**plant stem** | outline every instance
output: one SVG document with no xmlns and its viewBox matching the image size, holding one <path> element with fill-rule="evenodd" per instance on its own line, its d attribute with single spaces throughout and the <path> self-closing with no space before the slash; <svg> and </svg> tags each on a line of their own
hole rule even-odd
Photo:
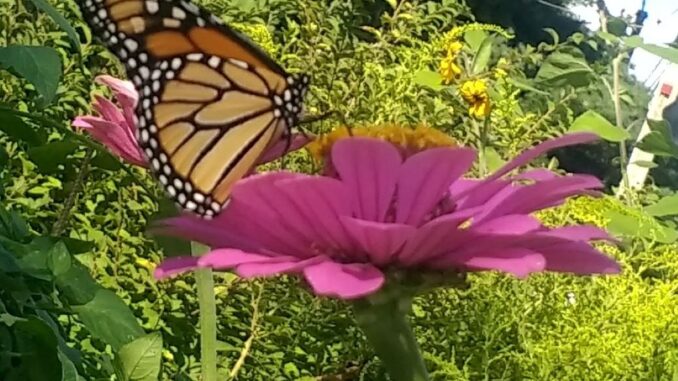
<svg viewBox="0 0 678 381">
<path fill-rule="evenodd" d="M 208 268 L 204 269 L 199 269 L 195 271 L 196 286 L 198 295 L 201 356 L 201 381 L 217 381 L 218 377 L 217 372 L 217 338 L 216 309 L 213 274 L 211 269 Z M 198 256 L 206 252 L 207 248 L 197 243 L 191 242 L 191 250 L 193 255 Z"/>
<path fill-rule="evenodd" d="M 474 118 L 470 118 L 474 127 L 475 132 L 478 138 L 478 145 L 477 149 L 478 153 L 479 173 L 480 177 L 484 177 L 487 173 L 487 167 L 485 147 L 486 145 L 486 128 L 481 128 L 480 124 Z"/>
<path fill-rule="evenodd" d="M 375 301 L 371 300 L 363 300 L 353 303 L 354 311 L 357 322 L 384 365 L 392 381 L 429 381 L 430 379 L 427 371 L 418 345 L 406 315 L 411 309 L 411 300 L 395 297 L 384 300 Z"/>
<path fill-rule="evenodd" d="M 613 99 L 615 111 L 616 127 L 624 129 L 623 124 L 621 102 L 621 63 L 625 56 L 625 52 L 620 52 L 614 59 L 612 64 L 613 66 Z M 620 168 L 622 179 L 623 188 L 621 192 L 619 192 L 619 196 L 622 196 L 630 190 L 630 183 L 627 175 L 626 168 L 628 157 L 626 146 L 624 141 L 619 143 L 620 163 Z"/>
</svg>

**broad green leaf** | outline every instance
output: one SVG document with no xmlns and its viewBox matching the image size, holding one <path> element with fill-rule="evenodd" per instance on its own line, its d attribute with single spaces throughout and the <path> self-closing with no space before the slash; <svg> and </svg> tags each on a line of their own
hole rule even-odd
<svg viewBox="0 0 678 381">
<path fill-rule="evenodd" d="M 6 47 L 0 47 L 0 67 L 12 70 L 34 85 L 39 94 L 42 96 L 41 105 L 43 107 L 51 103 L 56 93 L 62 70 L 62 66 L 60 58 L 57 52 L 52 47 L 34 46 L 11 45 Z"/>
<path fill-rule="evenodd" d="M 76 368 L 72 361 L 62 352 L 60 350 L 58 353 L 58 357 L 61 363 L 62 369 L 62 376 L 61 381 L 85 381 L 78 373 Z"/>
<path fill-rule="evenodd" d="M 604 217 L 609 220 L 609 221 L 606 227 L 612 234 L 625 237 L 635 237 L 639 231 L 640 221 L 635 217 L 627 215 L 614 211 L 609 211 L 604 214 Z"/>
<path fill-rule="evenodd" d="M 11 113 L 0 109 L 0 130 L 12 139 L 24 142 L 31 146 L 37 146 L 42 144 L 46 141 L 46 137 L 45 133 L 41 131 L 39 132 L 34 129 L 34 127 L 28 124 L 21 118 Z"/>
<path fill-rule="evenodd" d="M 645 43 L 641 37 L 637 36 L 632 36 L 623 39 L 624 43 L 628 46 L 632 48 L 640 48 L 646 51 L 659 57 L 667 60 L 673 63 L 678 64 L 678 49 L 671 47 Z"/>
<path fill-rule="evenodd" d="M 66 245 L 62 242 L 57 242 L 51 249 L 50 251 L 46 253 L 47 257 L 47 264 L 52 273 L 55 277 L 59 277 L 63 275 L 69 271 L 72 265 L 71 255 L 68 251 Z"/>
<path fill-rule="evenodd" d="M 17 322 L 12 326 L 16 344 L 13 351 L 19 354 L 21 359 L 18 368 L 13 368 L 10 375 L 4 375 L 5 379 L 10 380 L 33 381 L 60 381 L 62 378 L 62 372 L 61 363 L 58 358 L 57 339 L 52 329 L 43 321 L 37 317 L 33 316 L 25 320 Z"/>
<path fill-rule="evenodd" d="M 71 305 L 83 305 L 91 302 L 102 288 L 96 283 L 87 269 L 76 260 L 72 260 L 69 270 L 57 277 L 55 281 L 63 300 Z"/>
<path fill-rule="evenodd" d="M 140 337 L 133 341 L 123 346 L 117 353 L 117 361 L 121 368 L 124 381 L 154 381 L 158 380 L 161 365 L 162 347 L 162 338 L 161 333 L 157 332 Z"/>
<path fill-rule="evenodd" d="M 599 31 L 595 33 L 602 39 L 608 42 L 609 43 L 615 43 L 619 41 L 619 37 L 618 37 L 613 34 L 608 32 Z"/>
<path fill-rule="evenodd" d="M 491 147 L 486 147 L 484 151 L 485 153 L 485 158 L 487 166 L 487 170 L 491 173 L 502 167 L 506 163 L 495 149 Z"/>
<path fill-rule="evenodd" d="M 55 173 L 60 171 L 60 166 L 66 164 L 68 157 L 78 149 L 79 145 L 71 140 L 64 140 L 62 141 L 54 141 L 41 146 L 32 148 L 28 150 L 29 158 L 37 165 L 41 172 L 46 173 Z"/>
<path fill-rule="evenodd" d="M 641 139 L 636 145 L 639 148 L 644 151 L 658 156 L 678 158 L 678 145 L 673 140 L 669 125 L 666 121 L 661 121 L 647 120 L 648 124 L 650 128 L 650 132 Z"/>
<path fill-rule="evenodd" d="M 421 70 L 415 74 L 414 79 L 415 83 L 423 86 L 428 87 L 436 91 L 442 89 L 442 83 L 443 77 L 438 73 L 433 71 L 427 70 Z"/>
<path fill-rule="evenodd" d="M 491 56 L 493 44 L 493 39 L 491 36 L 487 36 L 482 42 L 475 54 L 473 62 L 472 71 L 473 74 L 478 74 L 483 72 L 487 69 L 489 61 Z"/>
<path fill-rule="evenodd" d="M 488 32 L 481 30 L 470 30 L 465 32 L 463 37 L 465 41 L 471 50 L 472 54 L 477 54 L 484 40 L 488 37 Z"/>
<path fill-rule="evenodd" d="M 595 133 L 604 139 L 613 142 L 621 142 L 626 140 L 631 137 L 627 131 L 614 125 L 602 116 L 594 111 L 590 110 L 575 119 L 569 129 L 570 132 L 577 132 L 586 131 Z"/>
<path fill-rule="evenodd" d="M 660 217 L 672 215 L 678 215 L 678 195 L 673 195 L 662 198 L 654 204 L 646 207 L 645 210 L 648 214 L 656 217 Z"/>
<path fill-rule="evenodd" d="M 543 95 L 550 95 L 549 93 L 541 90 L 531 85 L 530 81 L 526 79 L 515 78 L 511 77 L 507 77 L 505 80 L 517 88 L 523 90 L 537 93 Z"/>
<path fill-rule="evenodd" d="M 104 289 L 100 289 L 96 294 L 95 298 L 84 305 L 72 307 L 91 334 L 111 346 L 114 351 L 119 351 L 125 344 L 129 343 L 142 336 L 144 332 L 135 317 L 127 306 L 114 292 Z"/>
<path fill-rule="evenodd" d="M 609 17 L 607 23 L 607 28 L 608 32 L 614 35 L 619 37 L 626 36 L 626 31 L 628 27 L 627 22 L 623 19 L 619 17 Z"/>
<path fill-rule="evenodd" d="M 60 28 L 66 32 L 72 45 L 75 49 L 79 51 L 80 47 L 79 37 L 77 33 L 73 27 L 67 19 L 57 10 L 50 4 L 45 0 L 30 0 L 35 6 L 44 12 L 51 17 Z"/>
<path fill-rule="evenodd" d="M 570 85 L 576 87 L 580 87 L 588 85 L 595 77 L 593 70 L 591 69 L 584 58 L 575 56 L 571 54 L 559 51 L 551 54 L 547 57 L 537 73 L 535 78 L 540 84 L 548 86 L 559 86 Z"/>
</svg>

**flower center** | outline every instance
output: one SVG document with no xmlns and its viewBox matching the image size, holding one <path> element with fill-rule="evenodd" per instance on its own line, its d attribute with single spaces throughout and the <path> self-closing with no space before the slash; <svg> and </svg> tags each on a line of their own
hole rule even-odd
<svg viewBox="0 0 678 381">
<path fill-rule="evenodd" d="M 318 160 L 322 160 L 328 156 L 334 143 L 338 140 L 352 136 L 357 137 L 368 137 L 381 139 L 387 141 L 400 148 L 408 154 L 410 154 L 433 148 L 444 147 L 453 147 L 457 145 L 456 141 L 451 137 L 443 132 L 423 124 L 412 127 L 388 123 L 390 124 L 380 124 L 355 127 L 350 129 L 344 126 L 335 129 L 329 133 L 318 136 L 313 142 L 309 143 L 306 147 L 312 156 Z"/>
</svg>

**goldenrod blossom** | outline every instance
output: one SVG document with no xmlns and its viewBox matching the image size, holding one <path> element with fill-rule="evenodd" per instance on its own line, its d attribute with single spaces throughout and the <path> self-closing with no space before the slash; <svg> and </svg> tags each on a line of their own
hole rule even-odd
<svg viewBox="0 0 678 381">
<path fill-rule="evenodd" d="M 463 83 L 460 89 L 460 94 L 465 101 L 469 104 L 469 115 L 478 119 L 482 119 L 488 116 L 491 110 L 489 95 L 487 91 L 487 85 L 485 81 L 481 79 L 476 80 L 471 80 Z"/>
<path fill-rule="evenodd" d="M 445 84 L 449 84 L 460 76 L 463 70 L 454 62 L 456 58 L 455 56 L 447 55 L 440 63 L 439 68 L 439 72 L 442 77 Z"/>
</svg>

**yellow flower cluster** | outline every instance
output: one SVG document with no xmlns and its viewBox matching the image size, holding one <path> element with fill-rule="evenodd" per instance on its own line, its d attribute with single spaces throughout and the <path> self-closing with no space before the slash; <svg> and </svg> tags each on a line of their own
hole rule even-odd
<svg viewBox="0 0 678 381">
<path fill-rule="evenodd" d="M 340 139 L 351 136 L 362 137 L 369 137 L 383 139 L 406 150 L 416 152 L 431 148 L 455 146 L 457 145 L 456 141 L 448 135 L 436 129 L 423 124 L 418 125 L 413 128 L 393 123 L 381 124 L 355 127 L 349 130 L 345 125 L 335 129 L 328 133 L 319 136 L 305 147 L 313 157 L 319 160 L 325 158 L 331 150 L 333 144 Z"/>
<path fill-rule="evenodd" d="M 463 44 L 458 41 L 451 41 L 446 47 L 447 53 L 444 59 L 440 63 L 439 68 L 439 72 L 443 78 L 443 80 L 447 85 L 459 77 L 462 73 L 462 69 L 456 64 L 456 60 L 459 54 L 463 48 Z"/>
<path fill-rule="evenodd" d="M 482 119 L 486 117 L 490 114 L 491 108 L 489 96 L 487 89 L 487 85 L 485 81 L 481 79 L 477 79 L 475 80 L 470 80 L 463 83 L 459 90 L 462 97 L 469 105 L 469 115 L 478 119 Z"/>
</svg>

